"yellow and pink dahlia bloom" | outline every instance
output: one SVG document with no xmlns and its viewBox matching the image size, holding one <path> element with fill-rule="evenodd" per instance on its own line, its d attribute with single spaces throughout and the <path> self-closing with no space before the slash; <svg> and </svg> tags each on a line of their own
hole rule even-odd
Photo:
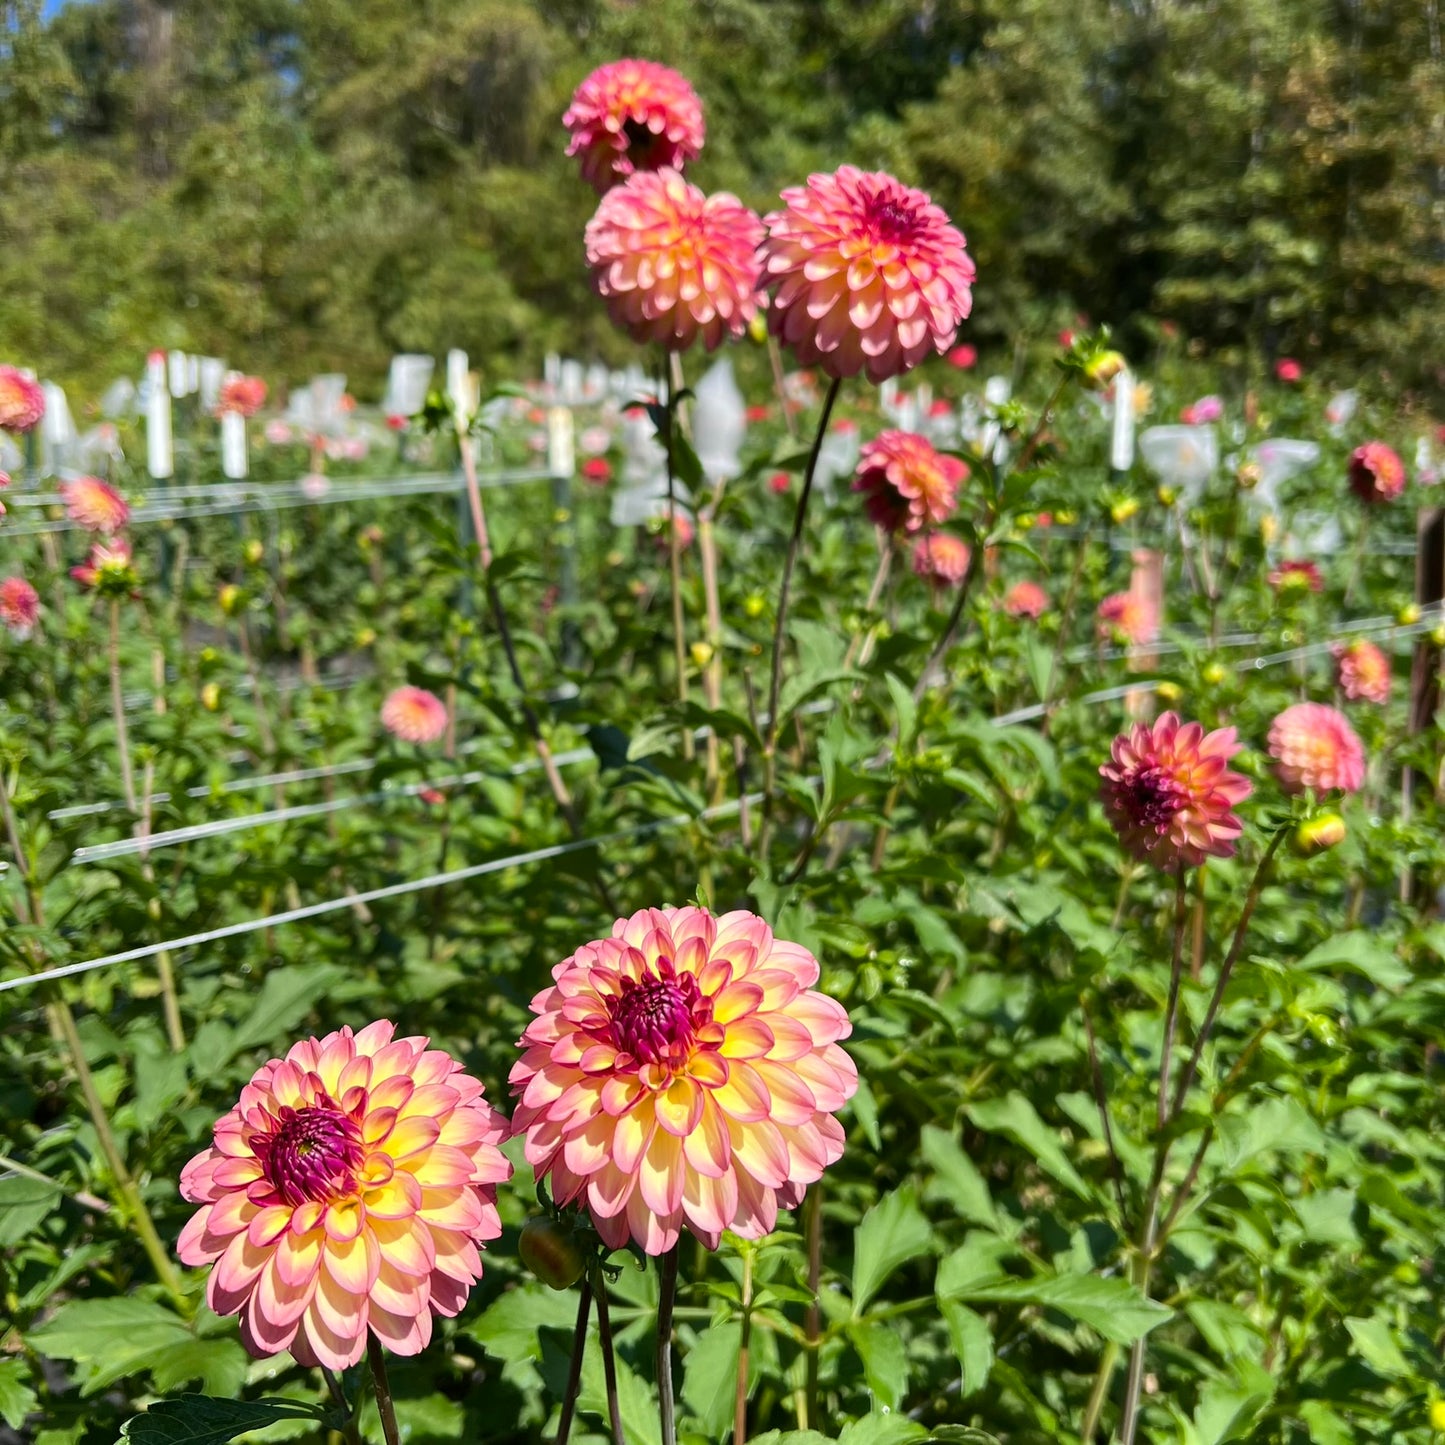
<svg viewBox="0 0 1445 1445">
<path fill-rule="evenodd" d="M 1371 441 L 1360 446 L 1351 454 L 1348 471 L 1349 486 L 1357 498 L 1367 504 L 1385 503 L 1396 499 L 1404 490 L 1406 483 L 1405 467 L 1398 453 L 1382 441 Z"/>
<path fill-rule="evenodd" d="M 862 448 L 851 488 L 863 494 L 865 511 L 875 525 L 891 533 L 921 531 L 925 526 L 943 524 L 956 509 L 959 487 L 969 474 L 967 466 L 960 459 L 938 452 L 926 438 L 911 432 L 887 429 Z"/>
<path fill-rule="evenodd" d="M 0 429 L 22 434 L 33 430 L 43 418 L 45 411 L 45 398 L 43 389 L 39 383 L 11 365 L 0 365 Z"/>
<path fill-rule="evenodd" d="M 702 106 L 690 83 L 674 69 L 646 60 L 626 58 L 596 68 L 577 88 L 562 121 L 571 133 L 567 154 L 579 156 L 583 179 L 600 194 L 635 174 L 669 168 L 677 170 L 700 153 L 705 139 Z"/>
<path fill-rule="evenodd" d="M 445 733 L 448 723 L 448 715 L 445 703 L 429 690 L 410 685 L 404 685 L 393 690 L 382 703 L 380 719 L 384 727 L 396 737 L 409 743 L 424 744 L 435 742 Z"/>
<path fill-rule="evenodd" d="M 83 587 L 105 597 L 117 599 L 133 596 L 137 593 L 140 581 L 131 545 L 124 537 L 117 537 L 95 542 L 91 546 L 85 562 L 70 569 L 70 576 Z"/>
<path fill-rule="evenodd" d="M 482 1273 L 480 1246 L 501 1234 L 495 1186 L 510 1177 L 511 1167 L 497 1146 L 507 1137 L 507 1121 L 484 1100 L 482 1085 L 423 1037 L 395 1038 L 395 1024 L 385 1020 L 300 1042 L 256 1071 L 234 1108 L 215 1124 L 213 1144 L 182 1170 L 182 1197 L 202 1206 L 179 1235 L 178 1254 L 189 1266 L 211 1265 L 206 1301 L 217 1314 L 239 1314 L 243 1343 L 257 1357 L 288 1351 L 300 1362 L 340 1370 L 356 1363 L 365 1352 L 368 1332 L 400 1356 L 418 1354 L 430 1341 L 433 1315 L 455 1316 Z"/>
<path fill-rule="evenodd" d="M 839 1043 L 852 1029 L 843 1006 L 813 988 L 820 974 L 817 959 L 801 945 L 778 939 L 763 919 L 742 910 L 717 917 L 703 908 L 646 909 L 616 922 L 610 937 L 586 944 L 553 969 L 553 985 L 537 994 L 510 1083 L 519 1100 L 512 1123 L 539 1178 L 549 1178 L 555 1202 L 586 1207 L 602 1240 L 617 1249 L 631 1239 L 652 1256 L 667 1252 L 686 1229 L 714 1249 L 724 1229 L 755 1239 L 774 1229 L 779 1207 L 791 1208 L 844 1150 L 844 1131 L 833 1116 L 857 1089 L 856 1067 Z"/>
<path fill-rule="evenodd" d="M 914 573 L 927 581 L 937 590 L 960 586 L 968 572 L 971 553 L 968 545 L 959 538 L 948 533 L 936 532 L 920 538 L 913 546 L 911 560 Z"/>
<path fill-rule="evenodd" d="M 1307 790 L 1356 792 L 1363 784 L 1366 770 L 1363 745 L 1343 713 L 1327 705 L 1305 701 L 1287 708 L 1272 721 L 1268 741 L 1268 753 L 1275 761 L 1277 778 L 1286 793 L 1299 793 Z"/>
<path fill-rule="evenodd" d="M 116 488 L 98 477 L 83 476 L 61 483 L 58 490 L 64 503 L 69 520 L 85 530 L 109 536 L 120 530 L 129 520 L 130 510 L 128 503 Z"/>
<path fill-rule="evenodd" d="M 758 307 L 759 271 L 757 247 L 763 233 L 762 221 L 733 195 L 723 192 L 708 196 L 672 168 L 640 173 L 605 195 L 585 231 L 586 256 L 596 291 L 603 297 L 612 321 L 639 343 L 657 343 L 672 351 L 687 350 L 700 338 L 708 350 L 745 333 Z"/>
<path fill-rule="evenodd" d="M 216 408 L 217 415 L 232 412 L 247 418 L 253 417 L 264 406 L 268 393 L 267 383 L 260 377 L 245 375 L 235 375 L 223 382 L 219 392 Z"/>
<path fill-rule="evenodd" d="M 1348 644 L 1337 644 L 1333 649 L 1336 665 L 1337 682 L 1345 697 L 1352 701 L 1366 701 L 1382 704 L 1388 703 L 1391 686 L 1391 666 L 1388 656 L 1375 644 L 1365 639 L 1360 639 Z"/>
<path fill-rule="evenodd" d="M 1007 614 L 1016 618 L 1036 620 L 1047 610 L 1049 603 L 1048 595 L 1038 583 L 1027 578 L 1014 584 L 1003 597 L 1002 607 Z"/>
<path fill-rule="evenodd" d="M 931 354 L 947 354 L 971 308 L 975 268 L 962 235 L 928 195 L 886 174 L 845 166 L 833 174 L 813 174 L 806 185 L 783 191 L 784 208 L 766 216 L 767 237 L 762 248 L 765 284 L 775 289 L 768 313 L 770 329 L 806 365 L 816 365 L 834 379 L 864 373 L 875 383 L 906 373 Z"/>
<path fill-rule="evenodd" d="M 38 621 L 40 608 L 39 594 L 30 582 L 21 576 L 12 576 L 0 581 L 0 621 L 17 640 L 23 641 L 29 637 Z"/>
<path fill-rule="evenodd" d="M 1229 761 L 1242 749 L 1233 726 L 1206 733 L 1199 722 L 1182 723 L 1176 714 L 1167 711 L 1152 724 L 1140 722 L 1114 740 L 1110 762 L 1100 767 L 1104 808 L 1123 846 L 1135 857 L 1167 871 L 1202 863 L 1207 857 L 1232 857 L 1243 826 L 1233 809 L 1254 790 L 1248 779 L 1227 769 Z"/>
<path fill-rule="evenodd" d="M 1159 629 L 1158 611 L 1145 596 L 1129 591 L 1108 595 L 1101 602 L 1097 610 L 1098 631 L 1101 638 L 1122 645 L 1141 646 L 1156 640 Z"/>
</svg>

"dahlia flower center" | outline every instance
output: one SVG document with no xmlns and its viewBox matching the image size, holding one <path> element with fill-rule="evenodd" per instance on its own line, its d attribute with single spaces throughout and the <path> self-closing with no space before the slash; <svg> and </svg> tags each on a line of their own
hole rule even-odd
<svg viewBox="0 0 1445 1445">
<path fill-rule="evenodd" d="M 872 229 L 879 240 L 886 243 L 897 244 L 908 241 L 914 237 L 918 230 L 918 218 L 914 208 L 907 204 L 893 199 L 884 200 L 874 199 L 868 205 L 866 214 Z"/>
<path fill-rule="evenodd" d="M 622 994 L 611 1003 L 612 1023 L 618 1047 L 646 1063 L 670 1065 L 684 1062 L 694 1043 L 694 1006 L 700 1001 L 696 982 L 689 974 L 678 980 L 656 980 L 638 983 L 625 979 Z"/>
<path fill-rule="evenodd" d="M 356 1189 L 355 1173 L 365 1161 L 359 1126 L 350 1118 L 328 1103 L 299 1109 L 286 1106 L 279 1111 L 279 1126 L 272 1134 L 254 1139 L 251 1145 L 268 1181 L 288 1204 L 296 1207 L 306 1202 L 326 1203 L 349 1196 Z"/>
<path fill-rule="evenodd" d="M 665 133 L 655 133 L 645 121 L 630 116 L 623 124 L 622 129 L 627 141 L 627 153 L 638 169 L 656 169 L 662 160 L 666 158 L 668 141 Z"/>
<path fill-rule="evenodd" d="M 1130 812 L 1140 825 L 1162 832 L 1184 805 L 1184 794 L 1177 781 L 1160 767 L 1149 767 L 1141 770 L 1130 779 L 1128 796 Z"/>
</svg>

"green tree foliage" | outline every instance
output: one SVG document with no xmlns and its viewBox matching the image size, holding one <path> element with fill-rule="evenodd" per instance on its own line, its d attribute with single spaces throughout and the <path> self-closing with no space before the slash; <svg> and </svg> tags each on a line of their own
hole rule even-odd
<svg viewBox="0 0 1445 1445">
<path fill-rule="evenodd" d="M 579 235 L 595 201 L 564 157 L 559 118 L 573 86 L 595 63 L 642 53 L 685 69 L 705 99 L 710 139 L 694 175 L 766 209 L 782 186 L 845 161 L 888 167 L 932 190 L 966 230 L 981 267 L 975 335 L 985 341 L 1051 330 L 1078 310 L 1118 324 L 1172 318 L 1204 346 L 1227 355 L 1336 355 L 1414 385 L 1441 382 L 1431 341 L 1445 320 L 1445 81 L 1437 0 L 1093 0 L 1069 7 L 1038 0 L 648 0 L 418 0 L 95 0 L 42 19 L 38 0 L 0 4 L 0 332 L 7 352 L 65 379 L 97 384 L 156 344 L 218 352 L 282 378 L 329 366 L 375 377 L 391 350 L 464 346 L 499 376 L 533 365 L 546 347 L 622 355 L 587 289 Z"/>
</svg>

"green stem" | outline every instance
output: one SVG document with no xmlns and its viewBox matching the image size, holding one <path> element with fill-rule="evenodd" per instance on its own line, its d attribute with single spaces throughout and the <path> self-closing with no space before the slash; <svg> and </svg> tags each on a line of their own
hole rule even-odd
<svg viewBox="0 0 1445 1445">
<path fill-rule="evenodd" d="M 750 1342 L 752 1318 L 753 1252 L 751 1244 L 746 1242 L 743 1246 L 743 1274 L 741 1292 L 740 1337 L 734 1409 L 734 1424 L 733 1445 L 746 1445 L 748 1431 L 747 1422 L 747 1407 L 749 1386 Z"/>
<path fill-rule="evenodd" d="M 587 1337 L 592 1294 L 591 1278 L 584 1278 L 581 1285 L 573 1348 L 554 1445 L 567 1445 L 578 1398 Z"/>
<path fill-rule="evenodd" d="M 383 1346 L 375 1334 L 368 1330 L 367 1355 L 374 1388 L 377 1406 L 386 1445 L 400 1445 L 400 1438 L 390 1386 L 385 1363 Z"/>
<path fill-rule="evenodd" d="M 1080 1445 L 1092 1445 L 1094 1436 L 1117 1365 L 1120 1348 L 1116 1342 L 1110 1341 L 1106 1345 L 1102 1353 L 1098 1370 L 1081 1425 Z"/>
<path fill-rule="evenodd" d="M 676 1445 L 676 1428 L 672 1365 L 672 1341 L 673 1319 L 679 1264 L 679 1246 L 675 1245 L 659 1259 L 659 1299 L 657 1320 L 655 1361 L 660 1413 L 661 1445 Z"/>
<path fill-rule="evenodd" d="M 627 1445 L 621 1417 L 616 1368 L 615 1351 L 610 1322 L 605 1280 L 601 1276 L 600 1266 L 594 1265 L 594 1288 L 598 1319 L 599 1341 L 603 1358 L 604 1380 L 613 1445 Z"/>
</svg>

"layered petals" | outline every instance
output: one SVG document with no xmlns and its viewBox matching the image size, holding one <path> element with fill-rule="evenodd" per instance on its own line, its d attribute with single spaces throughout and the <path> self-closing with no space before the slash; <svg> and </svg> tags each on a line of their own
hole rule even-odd
<svg viewBox="0 0 1445 1445">
<path fill-rule="evenodd" d="M 675 70 L 651 61 L 625 58 L 597 68 L 578 87 L 562 120 L 570 133 L 567 155 L 579 157 L 583 179 L 600 194 L 637 173 L 669 168 L 677 170 L 700 153 L 704 142 L 704 124 L 701 103 L 689 82 Z"/>
<path fill-rule="evenodd" d="M 447 709 L 442 700 L 426 689 L 407 685 L 394 689 L 383 702 L 379 717 L 384 727 L 396 737 L 407 742 L 422 744 L 435 742 L 445 733 L 448 723 Z"/>
<path fill-rule="evenodd" d="M 890 533 L 915 533 L 948 520 L 956 508 L 959 487 L 970 473 L 962 460 L 938 452 L 926 438 L 914 433 L 887 429 L 862 448 L 851 488 L 864 496 L 864 509 L 875 525 Z M 958 549 L 962 547 L 964 564 L 958 579 L 966 570 L 967 547 L 955 538 L 942 539 L 942 556 L 958 561 Z M 915 570 L 919 570 L 915 551 Z"/>
<path fill-rule="evenodd" d="M 1306 701 L 1287 708 L 1271 722 L 1267 751 L 1275 761 L 1277 778 L 1285 792 L 1298 793 L 1308 790 L 1356 792 L 1363 785 L 1365 774 L 1364 746 L 1343 714 L 1331 706 Z"/>
</svg>

